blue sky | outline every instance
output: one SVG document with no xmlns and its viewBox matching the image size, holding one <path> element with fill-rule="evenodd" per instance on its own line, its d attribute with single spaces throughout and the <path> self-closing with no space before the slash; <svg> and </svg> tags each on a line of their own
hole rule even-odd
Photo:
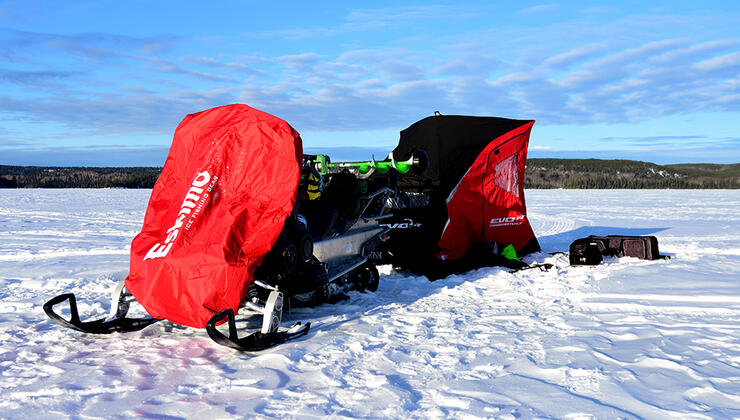
<svg viewBox="0 0 740 420">
<path fill-rule="evenodd" d="M 388 151 L 396 144 L 400 130 L 437 110 L 445 114 L 487 115 L 536 120 L 530 144 L 530 157 L 583 157 L 640 159 L 660 163 L 697 162 L 740 163 L 740 2 L 685 1 L 553 2 L 371 2 L 307 1 L 293 2 L 236 1 L 202 2 L 176 1 L 68 1 L 0 0 L 0 164 L 117 166 L 122 165 L 160 166 L 164 161 L 175 127 L 186 114 L 229 103 L 244 103 L 283 118 L 301 133 L 306 149 L 332 151 L 340 158 L 363 158 Z"/>
</svg>

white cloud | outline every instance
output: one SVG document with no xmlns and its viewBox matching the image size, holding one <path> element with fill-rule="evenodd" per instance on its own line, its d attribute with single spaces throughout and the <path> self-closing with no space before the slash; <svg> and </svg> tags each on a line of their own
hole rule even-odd
<svg viewBox="0 0 740 420">
<path fill-rule="evenodd" d="M 695 64 L 694 67 L 697 69 L 707 71 L 722 70 L 730 68 L 734 68 L 740 66 L 740 52 L 736 52 L 724 55 L 705 60 Z"/>
<path fill-rule="evenodd" d="M 580 14 L 589 15 L 605 14 L 609 13 L 613 13 L 618 10 L 617 8 L 608 6 L 593 6 L 595 7 L 590 7 L 582 9 L 579 12 Z"/>
<path fill-rule="evenodd" d="M 690 60 L 711 54 L 711 53 L 728 49 L 736 49 L 740 44 L 740 39 L 723 39 L 705 42 L 694 45 L 690 45 L 684 48 L 678 48 L 653 57 L 651 60 L 657 63 L 679 62 L 683 60 Z"/>
<path fill-rule="evenodd" d="M 604 53 L 608 45 L 604 43 L 597 43 L 595 44 L 591 44 L 576 48 L 565 53 L 559 54 L 549 58 L 542 63 L 547 67 L 563 68 L 585 59 Z"/>
<path fill-rule="evenodd" d="M 360 30 L 373 30 L 387 28 L 394 28 L 412 25 L 425 20 L 448 19 L 453 18 L 458 19 L 470 14 L 465 12 L 461 6 L 430 5 L 418 6 L 419 5 L 374 9 L 359 9 L 350 11 L 346 16 L 343 26 L 345 29 Z"/>
<path fill-rule="evenodd" d="M 312 42 L 298 45 L 296 54 L 279 54 L 257 48 L 228 52 L 199 49 L 197 55 L 157 54 L 150 56 L 139 52 L 158 42 L 160 38 L 117 38 L 113 36 L 62 37 L 51 34 L 14 34 L 39 48 L 48 40 L 60 40 L 54 55 L 38 56 L 38 63 L 18 63 L 29 72 L 22 75 L 16 67 L 0 73 L 2 87 L 33 88 L 36 96 L 21 99 L 5 91 L 0 110 L 22 112 L 28 119 L 58 121 L 79 128 L 97 130 L 170 131 L 184 114 L 239 100 L 271 112 L 298 126 L 319 130 L 394 128 L 434 112 L 530 118 L 546 123 L 569 123 L 631 121 L 690 111 L 739 110 L 737 67 L 740 63 L 739 39 L 697 39 L 651 36 L 650 23 L 687 24 L 676 16 L 621 18 L 600 27 L 581 15 L 577 20 L 537 28 L 501 25 L 454 33 L 424 48 L 399 37 L 386 44 L 372 42 L 337 44 L 328 50 Z M 426 23 L 452 13 L 452 6 L 390 8 L 352 11 L 331 30 L 337 33 L 394 25 L 408 19 Z M 80 72 L 69 74 L 56 61 L 79 64 L 80 51 L 105 58 L 101 62 L 76 66 Z M 2 52 L 19 58 L 32 56 L 2 47 Z M 546 11 L 554 5 L 539 5 L 529 12 Z M 43 83 L 53 83 L 55 89 L 45 89 Z M 176 42 L 161 36 L 162 43 Z"/>
<path fill-rule="evenodd" d="M 557 10 L 559 6 L 555 4 L 542 4 L 540 5 L 528 7 L 519 11 L 520 14 L 534 14 L 551 12 Z"/>
<path fill-rule="evenodd" d="M 442 64 L 432 68 L 431 74 L 447 75 L 467 77 L 476 77 L 486 78 L 492 72 L 505 66 L 505 63 L 497 57 L 487 54 L 480 54 L 464 53 L 449 60 L 447 60 Z"/>
<path fill-rule="evenodd" d="M 207 57 L 184 56 L 180 59 L 186 63 L 213 67 L 223 69 L 230 72 L 241 73 L 251 75 L 264 75 L 265 72 L 257 70 L 249 66 L 233 61 L 222 61 L 215 58 Z"/>
<path fill-rule="evenodd" d="M 398 30 L 402 31 L 407 28 L 435 20 L 458 20 L 472 18 L 478 16 L 485 8 L 460 5 L 451 6 L 443 5 L 417 5 L 413 6 L 398 6 L 385 8 L 365 9 L 350 9 L 343 18 L 334 26 L 316 26 L 280 29 L 276 30 L 262 31 L 258 35 L 264 38 L 280 38 L 294 41 L 332 37 L 371 31 Z"/>
</svg>

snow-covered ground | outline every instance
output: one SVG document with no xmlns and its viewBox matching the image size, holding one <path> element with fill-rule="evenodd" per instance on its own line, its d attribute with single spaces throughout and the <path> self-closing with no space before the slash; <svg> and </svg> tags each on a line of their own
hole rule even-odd
<svg viewBox="0 0 740 420">
<path fill-rule="evenodd" d="M 161 322 L 136 333 L 96 337 L 61 328 L 46 318 L 40 306 L 49 298 L 70 290 L 78 296 L 82 313 L 91 317 L 107 314 L 109 289 L 127 273 L 129 243 L 140 227 L 150 191 L 120 190 L 0 190 L 0 418 L 118 417 L 157 418 L 301 417 L 440 418 L 740 418 L 740 191 L 604 191 L 536 190 L 527 192 L 530 219 L 545 251 L 565 251 L 572 240 L 592 234 L 657 235 L 663 252 L 674 257 L 670 262 L 611 258 L 598 267 L 568 267 L 567 257 L 541 253 L 526 260 L 556 264 L 548 273 L 532 270 L 511 274 L 499 268 L 488 268 L 432 282 L 384 268 L 377 293 L 352 293 L 348 302 L 292 311 L 283 319 L 312 321 L 311 333 L 301 339 L 258 354 L 242 354 L 214 344 L 203 331 Z"/>
</svg>

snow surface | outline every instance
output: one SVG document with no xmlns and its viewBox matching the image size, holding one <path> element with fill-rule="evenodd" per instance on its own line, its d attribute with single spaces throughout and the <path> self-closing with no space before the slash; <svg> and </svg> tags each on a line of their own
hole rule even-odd
<svg viewBox="0 0 740 420">
<path fill-rule="evenodd" d="M 163 322 L 127 335 L 89 336 L 57 326 L 47 319 L 40 306 L 49 298 L 70 290 L 78 296 L 83 319 L 107 315 L 110 288 L 127 274 L 129 242 L 139 230 L 150 190 L 0 190 L 0 418 L 118 417 L 161 418 L 299 417 L 442 418 L 723 418 L 740 417 L 740 191 L 617 191 L 527 190 L 530 219 L 545 251 L 565 251 L 572 240 L 592 234 L 656 235 L 664 252 L 673 256 L 671 262 L 611 258 L 598 267 L 569 267 L 565 256 L 540 253 L 525 260 L 556 265 L 549 273 L 532 270 L 511 274 L 499 268 L 486 268 L 432 282 L 384 267 L 377 293 L 351 293 L 348 302 L 288 312 L 283 321 L 312 321 L 311 333 L 301 339 L 258 354 L 239 353 L 213 343 L 203 331 Z"/>
</svg>

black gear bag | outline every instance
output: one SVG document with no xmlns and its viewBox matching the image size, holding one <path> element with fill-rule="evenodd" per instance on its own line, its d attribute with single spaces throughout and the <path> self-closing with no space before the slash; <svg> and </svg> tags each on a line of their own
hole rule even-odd
<svg viewBox="0 0 740 420">
<path fill-rule="evenodd" d="M 668 257 L 659 254 L 658 241 L 655 236 L 622 236 L 618 235 L 600 236 L 593 235 L 586 238 L 582 238 L 575 241 L 571 244 L 569 257 L 571 265 L 598 265 L 602 260 L 602 256 L 631 257 L 648 260 L 654 260 Z"/>
</svg>

